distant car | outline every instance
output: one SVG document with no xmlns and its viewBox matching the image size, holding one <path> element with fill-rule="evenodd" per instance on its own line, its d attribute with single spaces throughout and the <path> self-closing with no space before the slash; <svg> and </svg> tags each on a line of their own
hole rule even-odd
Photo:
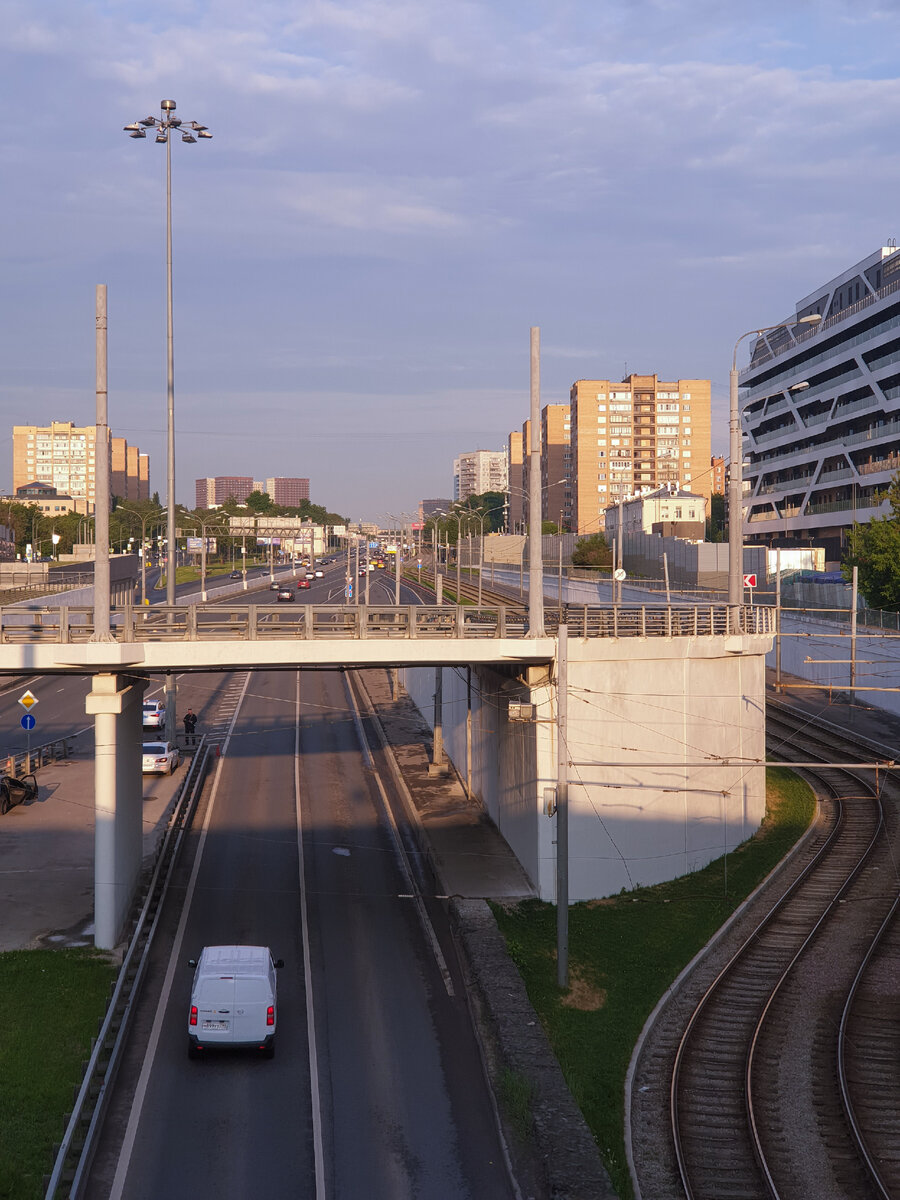
<svg viewBox="0 0 900 1200">
<path fill-rule="evenodd" d="M 302 578 L 297 581 L 297 585 L 296 585 L 298 589 L 309 589 L 311 585 L 309 580 L 305 578 Z"/>
<path fill-rule="evenodd" d="M 37 796 L 38 790 L 35 777 L 32 773 L 20 778 L 8 775 L 0 776 L 0 814 L 5 815 L 13 805 L 28 803 Z"/>
<path fill-rule="evenodd" d="M 269 583 L 269 590 L 277 591 L 281 588 L 281 584 L 274 580 Z"/>
<path fill-rule="evenodd" d="M 306 579 L 311 581 L 316 578 L 316 573 L 311 570 L 307 570 L 305 574 Z"/>
<path fill-rule="evenodd" d="M 142 723 L 144 728 L 162 728 L 165 724 L 165 706 L 163 702 L 156 700 L 144 701 L 142 707 Z"/>
<path fill-rule="evenodd" d="M 320 569 L 316 569 L 314 573 L 315 578 L 321 578 L 324 576 L 324 572 Z"/>
<path fill-rule="evenodd" d="M 142 748 L 142 774 L 172 774 L 178 766 L 180 761 L 180 754 L 178 749 L 167 742 L 144 742 Z"/>
<path fill-rule="evenodd" d="M 280 602 L 286 601 L 292 603 L 295 599 L 295 593 L 290 588 L 284 587 L 277 592 L 277 601 Z"/>
<path fill-rule="evenodd" d="M 236 570 L 229 575 L 230 579 L 242 579 L 242 572 Z"/>
</svg>

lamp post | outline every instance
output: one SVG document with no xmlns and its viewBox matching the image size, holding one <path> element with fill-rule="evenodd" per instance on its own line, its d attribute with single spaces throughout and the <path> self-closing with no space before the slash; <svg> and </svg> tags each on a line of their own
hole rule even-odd
<svg viewBox="0 0 900 1200">
<path fill-rule="evenodd" d="M 175 116 L 176 104 L 175 100 L 161 100 L 161 117 L 149 116 L 123 128 L 134 139 L 146 139 L 148 128 L 154 128 L 156 132 L 155 141 L 166 146 L 166 252 L 167 286 L 167 526 L 168 560 L 166 576 L 166 604 L 170 607 L 175 606 L 175 564 L 174 551 L 176 540 L 174 387 L 172 249 L 171 186 L 171 141 L 174 134 L 180 131 L 182 141 L 191 145 L 199 139 L 211 139 L 212 135 L 205 126 L 193 121 L 185 123 Z M 166 694 L 166 732 L 168 740 L 175 741 L 175 690 L 174 675 L 167 675 Z"/>
<path fill-rule="evenodd" d="M 728 603 L 733 615 L 731 621 L 733 632 L 739 632 L 739 616 L 738 611 L 743 599 L 743 541 L 742 518 L 743 478 L 743 453 L 738 395 L 737 351 L 740 344 L 747 337 L 760 335 L 780 329 L 791 329 L 799 325 L 815 325 L 821 321 L 821 314 L 811 314 L 788 322 L 784 322 L 748 331 L 735 341 L 730 377 L 729 414 L 729 453 L 730 457 L 728 531 L 729 555 L 728 590 Z"/>
</svg>

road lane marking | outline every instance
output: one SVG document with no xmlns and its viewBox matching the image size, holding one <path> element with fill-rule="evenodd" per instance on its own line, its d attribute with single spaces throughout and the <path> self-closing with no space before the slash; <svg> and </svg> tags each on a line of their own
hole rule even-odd
<svg viewBox="0 0 900 1200">
<path fill-rule="evenodd" d="M 170 957 L 169 963 L 131 1108 L 117 1163 L 117 1167 L 111 1190 L 111 1197 L 115 1200 L 122 1196 L 138 1131 L 143 1106 L 168 1004 L 175 972 L 179 967 L 182 944 L 217 795 L 231 733 L 230 729 L 218 761 L 208 806 Z M 237 706 L 232 722 L 232 730 L 240 710 Z M 251 673 L 247 672 L 245 687 L 249 684 Z"/>
<path fill-rule="evenodd" d="M 301 923 L 304 971 L 306 981 L 308 1054 L 309 1058 L 316 1188 L 316 1200 L 326 1200 L 322 1119 L 315 1023 L 307 899 L 306 892 L 299 765 L 300 761 L 300 689 L 301 673 L 298 669 L 296 676 L 294 771 L 295 803 L 297 835 Z"/>
</svg>

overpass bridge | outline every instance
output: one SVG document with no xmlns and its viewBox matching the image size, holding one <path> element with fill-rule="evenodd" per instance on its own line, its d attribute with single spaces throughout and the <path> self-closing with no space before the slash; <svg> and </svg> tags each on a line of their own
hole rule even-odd
<svg viewBox="0 0 900 1200">
<path fill-rule="evenodd" d="M 568 629 L 568 687 L 581 696 L 609 694 L 622 709 L 625 697 L 653 695 L 656 702 L 635 715 L 615 718 L 587 711 L 570 725 L 570 746 L 580 742 L 604 778 L 627 750 L 646 777 L 645 764 L 659 761 L 662 727 L 677 729 L 678 744 L 714 746 L 722 759 L 761 745 L 765 654 L 775 630 L 776 611 L 769 607 L 713 605 L 651 605 L 567 606 L 545 609 L 545 636 L 530 636 L 522 606 L 242 604 L 224 603 L 142 607 L 128 604 L 113 611 L 109 640 L 96 640 L 94 609 L 88 606 L 0 609 L 0 674 L 90 674 L 93 683 L 85 706 L 95 725 L 95 944 L 114 948 L 127 918 L 141 868 L 141 702 L 149 676 L 165 672 L 386 667 L 467 667 L 483 674 L 497 693 L 509 685 L 534 704 L 535 723 L 507 730 L 504 715 L 485 741 L 485 754 L 497 753 L 495 776 L 510 795 L 485 806 L 504 832 L 497 805 L 513 803 L 520 826 L 506 837 L 545 895 L 552 889 L 551 832 L 539 826 L 541 784 L 555 780 L 559 628 Z M 748 828 L 758 814 L 761 785 L 746 783 L 751 771 L 741 767 L 741 828 Z M 666 760 L 657 769 L 660 783 L 626 784 L 640 791 L 679 796 L 698 790 L 672 783 Z M 675 810 L 639 832 L 647 840 L 669 835 L 681 818 Z M 712 781 L 700 791 L 725 795 L 732 783 Z M 701 827 L 711 816 L 699 811 L 690 819 Z M 419 686 L 436 679 L 418 672 Z"/>
</svg>

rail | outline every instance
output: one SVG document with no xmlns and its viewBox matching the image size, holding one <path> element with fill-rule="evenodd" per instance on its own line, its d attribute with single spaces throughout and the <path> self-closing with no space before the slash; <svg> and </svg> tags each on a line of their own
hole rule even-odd
<svg viewBox="0 0 900 1200">
<path fill-rule="evenodd" d="M 72 751 L 71 743 L 75 735 L 69 735 L 40 745 L 35 747 L 13 752 L 0 756 L 0 767 L 5 775 L 16 777 L 27 775 L 49 764 L 69 757 Z"/>
<path fill-rule="evenodd" d="M 226 641 L 404 639 L 459 639 L 522 638 L 529 636 L 527 612 L 519 605 L 293 606 L 283 608 L 271 605 L 212 605 L 116 609 L 111 634 L 119 643 Z M 720 604 L 571 606 L 545 608 L 544 621 L 547 636 L 554 637 L 562 620 L 574 636 L 591 637 L 705 636 L 731 633 L 770 634 L 776 632 L 772 608 Z M 63 607 L 24 613 L 0 609 L 0 644 L 47 643 L 91 643 L 95 631 L 93 607 Z"/>
</svg>

